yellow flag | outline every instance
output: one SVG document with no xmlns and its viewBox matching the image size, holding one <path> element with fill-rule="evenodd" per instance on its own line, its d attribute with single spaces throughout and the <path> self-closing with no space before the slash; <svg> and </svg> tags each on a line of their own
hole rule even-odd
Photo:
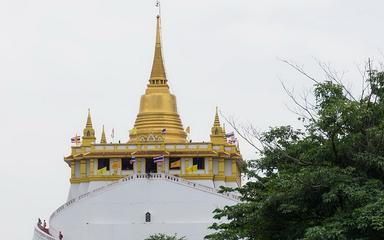
<svg viewBox="0 0 384 240">
<path fill-rule="evenodd" d="M 174 168 L 179 168 L 180 166 L 180 160 L 178 160 L 176 161 L 171 163 L 171 169 Z"/>
<path fill-rule="evenodd" d="M 102 168 L 98 170 L 97 171 L 97 175 L 104 175 L 107 171 L 107 167 L 103 167 L 105 168 Z"/>
<path fill-rule="evenodd" d="M 113 162 L 112 165 L 112 169 L 116 170 L 122 167 L 120 167 L 120 162 L 116 161 L 117 162 Z"/>
<path fill-rule="evenodd" d="M 196 165 L 191 166 L 186 168 L 186 173 L 197 172 L 198 168 L 198 166 Z"/>
</svg>

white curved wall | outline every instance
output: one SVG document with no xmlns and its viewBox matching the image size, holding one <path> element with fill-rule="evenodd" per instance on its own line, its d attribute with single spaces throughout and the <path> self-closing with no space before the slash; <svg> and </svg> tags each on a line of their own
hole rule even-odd
<svg viewBox="0 0 384 240">
<path fill-rule="evenodd" d="M 56 235 L 58 231 L 62 231 L 65 240 L 106 240 L 142 240 L 151 234 L 160 233 L 172 234 L 176 233 L 180 236 L 186 236 L 188 240 L 200 240 L 210 232 L 207 228 L 213 223 L 212 212 L 215 208 L 236 204 L 236 201 L 216 194 L 162 179 L 147 179 L 143 178 L 109 187 L 107 191 L 92 194 L 66 208 L 50 219 L 51 234 Z M 149 223 L 145 223 L 145 212 L 150 212 L 153 220 Z"/>
<path fill-rule="evenodd" d="M 79 196 L 88 192 L 90 192 L 100 187 L 108 185 L 112 181 L 92 181 L 88 183 L 83 183 L 71 184 L 67 200 L 68 201 Z M 237 183 L 235 182 L 216 181 L 208 180 L 191 180 L 189 181 L 193 182 L 207 186 L 213 188 L 220 188 L 220 186 L 230 187 L 234 188 L 238 187 Z"/>
<path fill-rule="evenodd" d="M 80 194 L 78 194 L 79 186 L 81 184 L 71 184 L 70 187 L 67 200 L 68 201 L 74 198 Z"/>
<path fill-rule="evenodd" d="M 197 183 L 203 185 L 204 185 L 211 188 L 215 188 L 214 183 L 212 180 L 191 180 L 189 181 Z"/>
<path fill-rule="evenodd" d="M 103 186 L 107 185 L 112 182 L 110 181 L 93 181 L 88 183 L 72 184 L 71 183 L 70 188 L 67 200 L 68 201 L 81 195 L 88 192 L 93 191 L 93 190 Z"/>
<path fill-rule="evenodd" d="M 88 192 L 93 191 L 93 190 L 103 186 L 109 185 L 107 184 L 111 183 L 111 181 L 93 181 L 89 183 Z M 79 193 L 79 195 L 86 193 L 87 192 L 81 192 L 83 193 Z"/>
<path fill-rule="evenodd" d="M 228 187 L 233 188 L 237 188 L 238 186 L 239 185 L 235 182 L 225 182 L 225 186 Z"/>
</svg>

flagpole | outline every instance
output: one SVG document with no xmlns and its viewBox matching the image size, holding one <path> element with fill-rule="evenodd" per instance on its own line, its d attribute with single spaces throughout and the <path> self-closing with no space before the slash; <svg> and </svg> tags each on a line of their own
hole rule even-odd
<svg viewBox="0 0 384 240">
<path fill-rule="evenodd" d="M 114 128 L 112 128 L 111 139 L 112 137 L 112 143 L 114 143 L 114 134 L 115 136 Z"/>
</svg>

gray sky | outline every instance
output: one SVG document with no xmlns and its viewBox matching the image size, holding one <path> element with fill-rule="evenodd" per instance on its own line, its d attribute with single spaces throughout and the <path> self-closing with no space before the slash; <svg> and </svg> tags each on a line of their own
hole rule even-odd
<svg viewBox="0 0 384 240">
<path fill-rule="evenodd" d="M 91 108 L 95 128 L 99 137 L 104 123 L 108 133 L 114 127 L 117 140 L 126 141 L 138 111 L 140 97 L 144 92 L 150 72 L 153 54 L 155 33 L 155 13 L 154 0 L 134 1 L 69 0 L 65 1 L 45 0 L 0 0 L 0 103 L 2 113 L 0 121 L 1 170 L 0 233 L 3 239 L 32 239 L 33 225 L 38 217 L 46 219 L 66 199 L 69 187 L 69 169 L 63 161 L 63 156 L 68 154 L 70 149 L 70 139 L 76 132 L 81 133 L 85 124 L 87 109 Z M 225 115 L 233 115 L 239 122 L 252 123 L 260 130 L 265 130 L 270 126 L 290 124 L 300 126 L 296 116 L 289 111 L 285 105 L 292 105 L 281 87 L 280 80 L 295 88 L 298 94 L 310 89 L 311 84 L 286 65 L 277 60 L 278 57 L 290 59 L 302 65 L 313 75 L 321 77 L 314 58 L 330 63 L 339 72 L 345 72 L 344 78 L 353 88 L 361 84 L 357 65 L 362 66 L 369 56 L 378 62 L 382 60 L 384 34 L 382 30 L 384 1 L 375 0 L 366 1 L 348 0 L 236 0 L 208 0 L 180 1 L 162 0 L 164 54 L 168 76 L 172 91 L 177 97 L 178 107 L 184 126 L 191 126 L 191 138 L 196 141 L 208 140 L 215 107 L 219 106 Z M 247 158 L 255 157 L 253 150 L 242 142 L 241 147 L 243 155 Z"/>
</svg>

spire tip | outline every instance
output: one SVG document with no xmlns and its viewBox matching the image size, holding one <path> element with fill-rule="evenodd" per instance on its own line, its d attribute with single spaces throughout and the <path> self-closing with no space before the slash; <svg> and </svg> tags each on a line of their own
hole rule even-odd
<svg viewBox="0 0 384 240">
<path fill-rule="evenodd" d="M 161 23 L 160 14 L 158 14 L 157 17 L 156 35 L 155 48 L 154 56 L 151 74 L 150 77 L 150 85 L 163 85 L 167 86 L 167 80 L 164 65 L 162 53 L 161 34 Z"/>
</svg>

